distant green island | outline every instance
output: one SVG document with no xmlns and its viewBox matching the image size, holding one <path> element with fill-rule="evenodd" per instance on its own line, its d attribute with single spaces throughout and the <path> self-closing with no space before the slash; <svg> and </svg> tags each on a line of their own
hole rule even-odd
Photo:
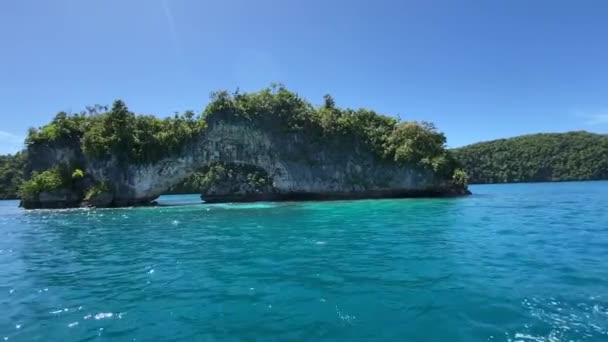
<svg viewBox="0 0 608 342">
<path fill-rule="evenodd" d="M 13 155 L 0 155 L 0 199 L 19 199 L 19 189 L 25 178 L 25 157 L 24 153 L 20 152 Z"/>
<path fill-rule="evenodd" d="M 473 184 L 496 183 L 568 181 L 583 180 L 603 180 L 608 179 L 608 135 L 595 134 L 583 131 L 563 133 L 546 133 L 527 135 L 473 144 L 452 150 L 456 157 L 467 172 L 469 182 Z"/>
<path fill-rule="evenodd" d="M 332 97 L 326 94 L 320 106 L 315 106 L 281 85 L 273 85 L 258 92 L 250 93 L 219 91 L 213 93 L 211 101 L 200 114 L 188 111 L 163 119 L 150 115 L 138 115 L 130 111 L 124 102 L 118 100 L 110 107 L 96 105 L 74 114 L 59 112 L 48 125 L 30 129 L 24 151 L 13 156 L 2 156 L 0 167 L 0 190 L 3 198 L 20 198 L 22 206 L 29 208 L 60 208 L 86 205 L 101 207 L 147 205 L 160 195 L 169 192 L 200 192 L 211 202 L 270 200 L 333 199 L 468 195 L 466 174 L 450 150 L 446 149 L 446 137 L 429 122 L 403 121 L 365 109 L 345 109 L 337 107 Z"/>
</svg>

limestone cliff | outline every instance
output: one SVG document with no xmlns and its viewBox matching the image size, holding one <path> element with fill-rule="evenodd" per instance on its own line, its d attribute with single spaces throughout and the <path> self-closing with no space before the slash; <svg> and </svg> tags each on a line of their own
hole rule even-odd
<svg viewBox="0 0 608 342">
<path fill-rule="evenodd" d="M 467 194 L 466 176 L 460 176 L 454 162 L 444 148 L 445 137 L 428 124 L 405 123 L 364 110 L 355 111 L 335 109 L 332 102 L 317 110 L 295 95 L 281 88 L 276 94 L 268 90 L 250 95 L 221 96 L 209 105 L 203 118 L 204 128 L 196 131 L 188 128 L 194 121 L 184 123 L 141 117 L 141 122 L 117 100 L 111 112 L 98 116 L 76 116 L 71 119 L 63 114 L 29 140 L 28 154 L 32 171 L 64 170 L 62 177 L 40 176 L 29 195 L 22 197 L 22 205 L 29 208 L 75 206 L 79 205 L 110 206 L 146 205 L 206 165 L 219 162 L 250 166 L 262 170 L 272 183 L 261 189 L 252 190 L 234 183 L 240 182 L 238 177 L 206 189 L 205 197 L 208 201 L 359 198 L 458 195 Z M 166 127 L 179 131 L 197 132 L 179 140 L 173 139 Z M 73 174 L 78 179 L 68 179 L 73 170 L 83 171 Z M 170 149 L 161 141 L 173 142 Z M 66 132 L 58 138 L 56 132 Z M 153 154 L 160 148 L 163 154 Z M 140 141 L 153 141 L 147 145 Z M 146 159 L 142 155 L 155 155 Z"/>
<path fill-rule="evenodd" d="M 29 153 L 37 169 L 43 169 L 60 164 L 84 164 L 85 173 L 95 182 L 110 184 L 112 193 L 101 206 L 122 206 L 146 204 L 153 200 L 199 168 L 211 162 L 237 163 L 256 166 L 266 171 L 273 181 L 272 194 L 268 199 L 329 198 L 363 198 L 466 194 L 466 188 L 459 188 L 451 183 L 450 179 L 439 179 L 431 171 L 415 166 L 399 165 L 380 159 L 361 142 L 354 137 L 316 139 L 303 132 L 287 132 L 267 131 L 244 122 L 210 121 L 208 129 L 183 147 L 180 153 L 153 163 L 122 165 L 113 159 L 100 160 L 90 159 L 83 154 L 78 143 L 63 142 L 56 145 L 34 146 Z M 59 197 L 44 193 L 39 199 L 40 203 L 28 205 L 34 207 L 78 206 L 80 195 L 63 191 Z M 222 195 L 228 200 L 234 200 L 234 196 L 225 193 L 214 197 L 212 192 L 209 198 L 215 201 L 222 200 Z"/>
</svg>

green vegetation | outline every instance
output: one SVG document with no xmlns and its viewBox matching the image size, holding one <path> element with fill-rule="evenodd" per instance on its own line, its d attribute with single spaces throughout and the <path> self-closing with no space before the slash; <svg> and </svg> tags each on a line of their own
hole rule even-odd
<svg viewBox="0 0 608 342">
<path fill-rule="evenodd" d="M 74 170 L 72 174 L 72 179 L 82 179 L 84 176 L 84 171 L 81 171 L 83 170 L 77 168 L 77 169 Z"/>
<path fill-rule="evenodd" d="M 24 153 L 17 153 L 14 155 L 0 155 L 0 199 L 14 199 L 18 198 L 18 190 L 24 178 L 24 172 L 26 159 Z"/>
<path fill-rule="evenodd" d="M 323 105 L 317 108 L 281 85 L 274 85 L 257 93 L 246 93 L 219 91 L 212 94 L 212 101 L 207 107 L 204 113 L 204 118 L 209 121 L 216 119 L 235 120 L 243 120 L 254 125 L 262 125 L 283 131 L 304 131 L 309 135 L 333 138 L 345 137 L 349 136 L 358 138 L 370 147 L 370 149 L 386 160 L 404 164 L 415 165 L 432 170 L 446 176 L 451 176 L 457 166 L 457 162 L 445 148 L 446 138 L 429 122 L 399 122 L 396 118 L 380 115 L 373 111 L 365 109 L 354 110 L 337 108 L 331 95 L 325 95 Z"/>
<path fill-rule="evenodd" d="M 204 121 L 196 117 L 192 111 L 188 111 L 181 115 L 177 114 L 170 118 L 162 119 L 149 115 L 136 115 L 130 111 L 122 101 L 116 100 L 109 112 L 99 112 L 108 108 L 101 106 L 90 107 L 88 111 L 72 115 L 61 112 L 53 119 L 51 123 L 39 129 L 30 129 L 26 144 L 41 144 L 66 141 L 81 143 L 83 151 L 88 157 L 97 158 L 108 158 L 113 157 L 120 162 L 147 163 L 153 162 L 175 153 L 191 138 L 205 129 L 206 125 Z"/>
<path fill-rule="evenodd" d="M 50 123 L 40 128 L 41 129 L 30 128 L 28 136 L 26 139 L 26 144 L 46 143 L 72 140 L 80 138 L 91 125 L 92 121 L 91 117 L 86 115 L 85 113 L 81 113 L 70 115 L 64 112 L 59 112 Z"/>
<path fill-rule="evenodd" d="M 451 175 L 457 170 L 458 164 L 450 152 L 445 149 L 446 139 L 443 133 L 439 133 L 432 123 L 424 122 L 405 122 L 397 125 L 395 129 L 389 137 L 385 154 L 392 156 L 395 161 L 403 163 L 416 164 L 432 170 L 441 175 L 447 176 Z"/>
<path fill-rule="evenodd" d="M 51 193 L 61 190 L 67 190 L 80 194 L 85 186 L 84 179 L 84 173 L 81 169 L 69 167 L 62 165 L 40 172 L 33 172 L 28 180 L 22 182 L 19 191 L 19 198 L 27 200 L 36 200 L 41 193 L 47 192 Z"/>
<path fill-rule="evenodd" d="M 242 164 L 217 162 L 208 165 L 196 172 L 181 183 L 171 189 L 171 193 L 207 193 L 212 187 L 227 183 L 234 185 L 242 185 L 254 192 L 263 191 L 268 187 L 272 185 L 272 180 L 263 169 L 255 166 Z"/>
<path fill-rule="evenodd" d="M 583 132 L 570 132 L 558 134 L 535 134 L 474 144 L 457 149 L 453 151 L 466 170 L 471 183 L 494 183 L 517 182 L 591 180 L 608 179 L 608 136 Z"/>
<path fill-rule="evenodd" d="M 86 156 L 99 159 L 112 157 L 123 163 L 151 163 L 176 153 L 186 142 L 205 129 L 208 121 L 217 119 L 250 121 L 252 125 L 264 125 L 285 131 L 304 130 L 307 134 L 328 138 L 336 138 L 348 136 L 359 138 L 380 156 L 390 161 L 419 166 L 449 175 L 456 167 L 455 161 L 444 147 L 446 139 L 431 123 L 401 122 L 394 118 L 380 115 L 371 110 L 361 109 L 357 110 L 337 108 L 332 97 L 326 94 L 323 106 L 315 107 L 281 85 L 275 85 L 254 93 L 245 93 L 221 91 L 214 92 L 211 97 L 212 101 L 206 108 L 202 118 L 189 111 L 171 118 L 162 119 L 152 116 L 134 115 L 121 100 L 116 100 L 110 110 L 103 106 L 96 105 L 81 113 L 70 115 L 64 112 L 58 113 L 51 123 L 38 129 L 31 129 L 26 144 L 46 144 L 56 142 L 79 142 Z"/>
<path fill-rule="evenodd" d="M 88 189 L 84 197 L 84 201 L 88 202 L 96 198 L 100 195 L 111 192 L 111 190 L 110 186 L 106 183 L 96 183 Z"/>
<path fill-rule="evenodd" d="M 460 169 L 456 169 L 453 174 L 453 178 L 452 180 L 454 184 L 459 186 L 464 187 L 468 186 L 468 176 L 466 172 L 464 170 Z"/>
<path fill-rule="evenodd" d="M 28 199 L 37 198 L 38 195 L 43 192 L 50 192 L 59 190 L 64 188 L 69 187 L 69 179 L 65 174 L 61 168 L 53 168 L 39 173 L 37 172 L 32 173 L 31 178 L 23 183 L 20 189 L 20 197 Z"/>
</svg>

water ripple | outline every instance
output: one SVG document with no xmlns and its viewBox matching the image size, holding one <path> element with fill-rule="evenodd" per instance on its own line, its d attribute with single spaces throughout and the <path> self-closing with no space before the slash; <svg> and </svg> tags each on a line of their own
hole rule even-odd
<svg viewBox="0 0 608 342">
<path fill-rule="evenodd" d="M 604 261 L 608 251 L 608 182 L 473 187 L 474 195 L 469 198 L 203 205 L 186 205 L 181 197 L 172 200 L 181 205 L 144 208 L 23 211 L 14 207 L 15 202 L 0 202 L 0 301 L 3 313 L 0 317 L 0 336 L 10 341 L 84 341 L 102 338 L 117 340 L 334 340 L 489 341 L 608 341 L 608 264 Z"/>
</svg>

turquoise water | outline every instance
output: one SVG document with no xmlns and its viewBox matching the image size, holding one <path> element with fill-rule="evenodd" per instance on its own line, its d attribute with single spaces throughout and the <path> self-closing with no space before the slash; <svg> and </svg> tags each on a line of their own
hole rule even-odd
<svg viewBox="0 0 608 342">
<path fill-rule="evenodd" d="M 16 201 L 0 201 L 0 341 L 87 341 L 91 340 L 142 341 L 236 341 L 240 340 L 379 341 L 608 341 L 608 182 L 473 186 L 474 195 L 466 198 L 204 205 L 184 205 L 198 201 L 197 196 L 165 197 L 160 203 L 183 205 L 125 209 L 41 211 L 28 212 L 15 208 Z"/>
</svg>

